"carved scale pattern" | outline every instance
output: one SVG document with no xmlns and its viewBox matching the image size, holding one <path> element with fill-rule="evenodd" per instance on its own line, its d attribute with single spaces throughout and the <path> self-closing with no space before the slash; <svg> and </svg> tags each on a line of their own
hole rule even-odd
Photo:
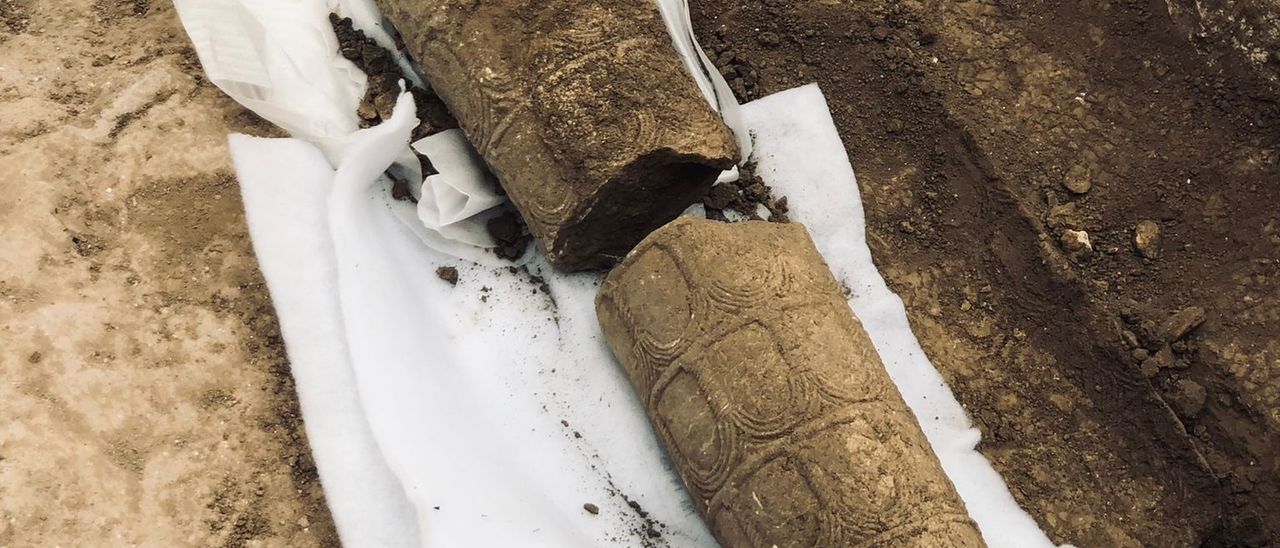
<svg viewBox="0 0 1280 548">
<path fill-rule="evenodd" d="M 732 136 L 687 74 L 677 56 L 656 6 L 647 1 L 617 0 L 379 0 L 391 20 L 396 23 L 432 85 L 448 105 L 472 143 L 490 165 L 544 249 L 551 251 L 570 247 L 558 232 L 578 225 L 599 203 L 600 190 L 630 172 L 628 168 L 661 151 L 731 166 L 737 150 Z M 586 234 L 583 238 L 600 238 L 599 234 Z"/>
<path fill-rule="evenodd" d="M 667 225 L 641 243 L 607 279 L 597 304 L 606 337 L 646 403 L 658 433 L 716 535 L 726 547 L 961 546 L 981 546 L 981 539 L 874 349 L 802 227 L 764 223 L 727 224 L 682 218 Z"/>
</svg>

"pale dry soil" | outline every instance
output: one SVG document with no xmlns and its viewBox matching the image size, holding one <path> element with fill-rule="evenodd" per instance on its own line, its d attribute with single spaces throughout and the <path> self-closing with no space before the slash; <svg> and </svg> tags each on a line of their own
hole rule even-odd
<svg viewBox="0 0 1280 548">
<path fill-rule="evenodd" d="M 251 248 L 226 146 L 226 135 L 234 130 L 267 135 L 273 131 L 206 83 L 171 5 L 140 0 L 0 0 L 0 203 L 0 546 L 309 546 L 338 544 L 307 445 L 277 324 Z"/>
</svg>

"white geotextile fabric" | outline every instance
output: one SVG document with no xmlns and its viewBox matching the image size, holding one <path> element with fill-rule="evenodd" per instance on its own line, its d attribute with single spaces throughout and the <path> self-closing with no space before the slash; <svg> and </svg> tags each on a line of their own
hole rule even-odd
<svg viewBox="0 0 1280 548">
<path fill-rule="evenodd" d="M 388 210 L 387 189 L 376 181 L 408 136 L 412 113 L 405 97 L 390 122 L 357 134 L 349 160 L 332 171 L 321 152 L 300 140 L 232 136 L 231 143 L 255 249 L 277 309 L 315 459 L 339 533 L 347 546 L 494 547 L 715 546 L 666 460 L 635 394 L 601 339 L 593 305 L 601 274 L 557 274 L 537 255 L 528 266 L 548 283 L 549 294 L 539 291 L 524 274 L 466 263 L 428 247 Z M 755 138 L 757 171 L 779 194 L 788 196 L 793 219 L 806 225 L 836 276 L 854 290 L 850 301 L 922 426 L 986 539 L 993 546 L 1049 546 L 1046 537 L 1013 500 L 1000 477 L 974 448 L 979 436 L 913 337 L 900 300 L 888 290 L 870 258 L 857 182 L 820 91 L 808 85 L 744 105 L 740 116 Z M 664 533 L 656 541 L 646 536 L 647 524 L 622 496 L 639 503 Z M 434 275 L 438 266 L 457 266 L 461 278 L 453 288 Z M 597 504 L 599 516 L 584 512 L 583 503 Z"/>
<path fill-rule="evenodd" d="M 345 159 L 359 124 L 355 109 L 363 96 L 368 77 L 339 53 L 337 39 L 327 18 L 330 11 L 352 19 L 354 26 L 391 52 L 412 84 L 423 86 L 422 80 L 405 56 L 394 48 L 394 42 L 373 0 L 174 0 L 177 11 L 211 82 L 244 106 L 288 131 L 291 136 L 316 144 L 335 167 Z M 420 205 L 413 213 L 398 207 L 396 213 L 427 245 L 437 250 L 479 262 L 491 262 L 478 250 L 495 247 L 484 223 L 495 213 L 487 211 L 505 201 L 490 180 L 491 176 L 460 130 L 450 130 L 413 143 L 411 147 L 429 158 L 439 173 L 423 180 L 419 163 L 405 142 L 396 160 Z M 738 105 L 723 77 L 701 51 L 693 35 L 686 0 L 655 0 L 685 67 L 708 101 L 735 131 L 744 158 L 750 155 L 750 137 L 741 127 Z"/>
</svg>

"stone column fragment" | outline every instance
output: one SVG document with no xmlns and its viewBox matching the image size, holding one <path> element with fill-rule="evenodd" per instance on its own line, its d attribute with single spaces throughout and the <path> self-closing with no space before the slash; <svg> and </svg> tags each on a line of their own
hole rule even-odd
<svg viewBox="0 0 1280 548">
<path fill-rule="evenodd" d="M 705 195 L 718 173 L 735 165 L 738 151 L 732 133 L 708 104 L 678 57 L 655 3 L 646 0 L 378 0 L 427 78 L 457 119 L 470 141 L 489 164 L 552 263 L 568 271 L 601 268 L 613 264 L 641 239 Z"/>
<path fill-rule="evenodd" d="M 641 242 L 606 278 L 597 301 L 597 313 L 607 341 L 632 381 L 679 473 L 714 534 L 725 548 L 896 546 L 983 546 L 982 539 L 911 413 L 886 372 L 871 341 L 851 311 L 839 287 L 802 225 L 756 222 L 729 224 L 684 217 L 668 224 Z"/>
</svg>

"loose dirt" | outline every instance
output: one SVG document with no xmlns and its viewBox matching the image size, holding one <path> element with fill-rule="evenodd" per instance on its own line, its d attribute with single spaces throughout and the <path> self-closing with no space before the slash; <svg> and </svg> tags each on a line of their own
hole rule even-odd
<svg viewBox="0 0 1280 548">
<path fill-rule="evenodd" d="M 436 273 L 437 277 L 453 286 L 457 285 L 459 281 L 459 273 L 456 267 L 448 266 L 444 266 L 437 268 Z"/>
<path fill-rule="evenodd" d="M 392 53 L 382 47 L 362 32 L 354 28 L 352 19 L 330 14 L 330 22 L 339 43 L 339 53 L 354 64 L 368 76 L 365 95 L 357 109 L 361 127 L 373 127 L 391 116 L 395 103 L 401 92 L 400 82 L 404 80 L 415 100 L 416 113 L 420 123 L 413 131 L 412 137 L 414 141 L 448 129 L 458 128 L 458 124 L 434 90 L 415 86 L 409 83 L 394 60 Z M 426 169 L 428 164 L 423 169 L 429 174 L 435 170 Z"/>
<path fill-rule="evenodd" d="M 225 143 L 229 131 L 275 136 L 276 132 L 207 84 L 168 2 L 67 0 L 59 2 L 0 0 L 0 187 L 0 422 L 0 546 L 150 545 L 155 546 L 337 546 L 337 540 L 309 452 L 274 312 L 253 256 Z"/>
<path fill-rule="evenodd" d="M 693 0 L 694 25 L 725 73 L 741 78 L 745 99 L 816 81 L 825 92 L 860 179 L 873 254 L 892 287 L 901 294 L 924 347 L 985 435 L 981 449 L 1004 475 L 1016 498 L 1057 540 L 1087 546 L 1168 545 L 1259 545 L 1280 535 L 1280 362 L 1280 229 L 1274 53 L 1275 33 L 1247 32 L 1268 27 L 1276 9 L 1263 2 L 1173 3 L 1130 1 L 804 2 Z M 1156 332 L 1175 312 L 1202 307 L 1205 323 L 1174 342 Z"/>
<path fill-rule="evenodd" d="M 739 178 L 735 182 L 715 184 L 701 202 L 706 208 L 707 217 L 714 220 L 727 221 L 724 211 L 731 210 L 739 214 L 745 220 L 767 220 L 780 223 L 790 223 L 788 201 L 785 196 L 776 197 L 771 189 L 754 171 L 754 165 L 747 165 L 740 168 Z"/>
</svg>

